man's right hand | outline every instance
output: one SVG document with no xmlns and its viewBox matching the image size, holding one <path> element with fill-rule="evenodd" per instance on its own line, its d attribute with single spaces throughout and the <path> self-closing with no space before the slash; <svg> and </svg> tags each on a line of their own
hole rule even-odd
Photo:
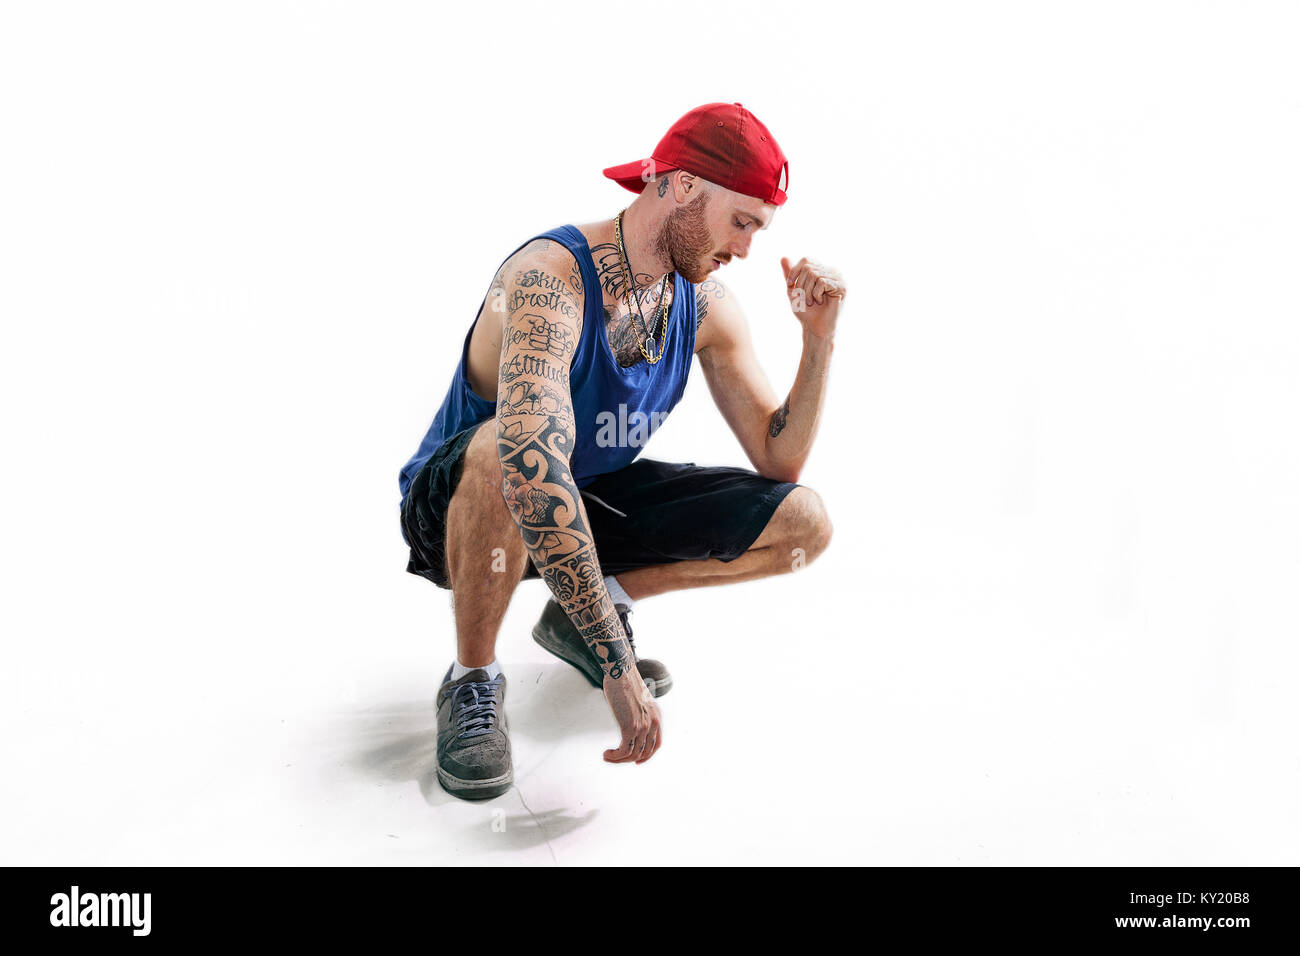
<svg viewBox="0 0 1300 956">
<path fill-rule="evenodd" d="M 609 762 L 629 762 L 644 763 L 658 750 L 663 741 L 662 718 L 658 707 L 635 667 L 630 667 L 617 681 L 606 675 L 603 682 L 604 694 L 619 726 L 622 740 L 619 748 L 604 751 L 604 759 Z"/>
</svg>

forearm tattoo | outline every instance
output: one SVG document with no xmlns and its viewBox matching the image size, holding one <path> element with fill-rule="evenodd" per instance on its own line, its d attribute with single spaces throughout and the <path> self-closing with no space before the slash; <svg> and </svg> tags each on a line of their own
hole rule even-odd
<svg viewBox="0 0 1300 956">
<path fill-rule="evenodd" d="M 579 327 L 556 320 L 569 314 L 582 315 L 572 288 L 544 271 L 530 270 L 514 274 L 509 297 L 512 307 L 502 344 L 497 410 L 497 448 L 503 476 L 502 493 L 535 567 L 610 678 L 619 680 L 634 662 L 623 628 L 605 588 L 594 541 L 569 463 L 576 435 L 567 383 L 568 365 L 575 351 Z M 557 295 L 559 300 L 549 301 L 550 316 L 531 311 L 536 302 L 530 295 Z"/>
<path fill-rule="evenodd" d="M 788 416 L 790 408 L 790 399 L 788 395 L 783 405 L 771 416 L 768 432 L 769 436 L 773 438 L 779 436 L 786 426 Z"/>
</svg>

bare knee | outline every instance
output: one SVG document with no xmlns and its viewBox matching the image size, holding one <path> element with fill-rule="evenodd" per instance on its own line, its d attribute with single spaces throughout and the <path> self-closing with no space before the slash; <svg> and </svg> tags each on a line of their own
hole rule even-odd
<svg viewBox="0 0 1300 956">
<path fill-rule="evenodd" d="M 522 538 L 502 494 L 502 472 L 497 454 L 495 420 L 489 418 L 478 429 L 465 450 L 460 477 L 448 507 L 448 551 L 486 548 L 494 553 L 500 550 L 507 554 L 512 566 L 520 564 L 525 554 Z"/>
<path fill-rule="evenodd" d="M 496 445 L 496 424 L 494 419 L 488 419 L 480 424 L 465 450 L 461 476 L 457 489 L 458 494 L 462 488 L 475 497 L 482 495 L 501 499 L 502 509 L 506 508 L 501 497 L 502 472 Z"/>
<path fill-rule="evenodd" d="M 787 540 L 791 549 L 801 551 L 805 563 L 813 561 L 825 551 L 830 543 L 833 529 L 826 507 L 819 494 L 811 488 L 801 485 L 793 490 L 782 503 L 782 508 L 788 508 L 785 524 Z"/>
</svg>

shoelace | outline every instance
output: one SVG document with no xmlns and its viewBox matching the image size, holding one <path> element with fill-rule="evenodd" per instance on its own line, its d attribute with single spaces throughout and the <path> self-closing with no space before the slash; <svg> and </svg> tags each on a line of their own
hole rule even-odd
<svg viewBox="0 0 1300 956">
<path fill-rule="evenodd" d="M 634 641 L 630 624 L 630 612 L 626 611 L 619 611 L 618 615 L 624 628 L 633 660 L 638 660 Z"/>
<path fill-rule="evenodd" d="M 464 738 L 490 733 L 497 719 L 497 701 L 496 692 L 500 685 L 502 679 L 498 677 L 486 682 L 469 682 L 461 685 L 453 692 L 452 709 L 456 725 L 459 729 L 458 736 Z"/>
</svg>

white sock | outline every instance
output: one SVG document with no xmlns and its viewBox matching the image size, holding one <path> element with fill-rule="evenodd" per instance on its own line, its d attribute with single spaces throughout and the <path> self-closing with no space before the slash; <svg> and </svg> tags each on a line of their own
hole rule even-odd
<svg viewBox="0 0 1300 956">
<path fill-rule="evenodd" d="M 479 668 L 468 667 L 461 664 L 458 659 L 454 661 L 452 668 L 451 680 L 458 680 L 471 671 L 477 669 L 481 669 L 487 671 L 490 679 L 494 679 L 503 673 L 498 661 L 495 658 L 490 664 Z"/>
<path fill-rule="evenodd" d="M 633 600 L 628 596 L 626 592 L 613 575 L 604 576 L 604 582 L 611 599 L 615 605 L 623 605 L 630 611 L 633 606 Z"/>
</svg>

